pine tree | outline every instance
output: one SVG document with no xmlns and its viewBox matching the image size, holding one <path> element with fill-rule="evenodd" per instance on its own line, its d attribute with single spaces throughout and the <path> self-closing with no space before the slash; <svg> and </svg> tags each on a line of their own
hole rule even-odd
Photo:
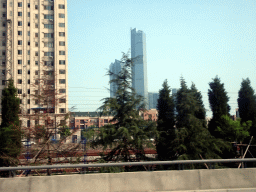
<svg viewBox="0 0 256 192">
<path fill-rule="evenodd" d="M 19 123 L 19 114 L 18 116 L 20 109 L 20 100 L 17 96 L 17 90 L 14 86 L 13 80 L 11 79 L 7 81 L 9 82 L 7 87 L 3 89 L 2 96 L 2 121 L 0 129 L 0 166 L 4 166 L 17 165 L 18 161 L 18 155 L 20 154 L 21 150 L 21 131 Z"/>
<path fill-rule="evenodd" d="M 163 88 L 159 91 L 159 97 L 157 106 L 158 114 L 157 129 L 159 133 L 159 137 L 156 143 L 156 148 L 158 155 L 158 159 L 161 160 L 167 160 L 171 158 L 174 155 L 171 146 L 171 141 L 175 139 L 175 133 L 174 129 L 175 123 L 175 108 L 174 101 L 171 95 L 170 94 L 171 91 L 168 85 L 167 80 L 165 80 L 163 84 Z"/>
<path fill-rule="evenodd" d="M 97 136 L 96 141 L 92 143 L 93 146 L 97 146 L 102 145 L 104 149 L 111 148 L 111 152 L 103 157 L 105 161 L 139 161 L 146 158 L 144 154 L 144 147 L 149 146 L 153 147 L 152 142 L 151 144 L 150 139 L 153 135 L 157 136 L 156 126 L 155 122 L 145 121 L 140 115 L 140 111 L 137 109 L 144 109 L 145 104 L 143 104 L 143 97 L 136 94 L 134 89 L 132 88 L 131 83 L 132 76 L 131 75 L 131 69 L 133 61 L 128 57 L 128 54 L 123 54 L 121 61 L 124 65 L 124 66 L 119 74 L 114 74 L 109 71 L 107 75 L 115 75 L 116 78 L 113 79 L 109 82 L 115 82 L 118 87 L 114 98 L 105 98 L 103 105 L 99 109 L 102 115 L 113 115 L 112 124 L 107 125 L 103 127 L 99 128 L 99 133 Z M 130 156 L 133 151 L 136 155 L 135 159 Z"/>
<path fill-rule="evenodd" d="M 176 159 L 185 159 L 217 158 L 221 157 L 217 154 L 222 152 L 222 148 L 226 146 L 222 141 L 213 137 L 205 126 L 205 121 L 206 120 L 202 119 L 205 110 L 201 99 L 200 94 L 196 89 L 194 84 L 192 85 L 192 89 L 188 89 L 185 80 L 181 77 L 181 87 L 177 93 L 177 111 L 176 136 L 173 142 L 173 148 L 176 152 Z"/>
<path fill-rule="evenodd" d="M 206 126 L 206 111 L 203 103 L 202 98 L 201 92 L 198 91 L 194 83 L 192 83 L 191 88 L 191 92 L 195 98 L 196 99 L 196 103 L 198 107 L 197 111 L 195 111 L 195 117 L 203 121 L 203 124 L 205 128 Z"/>
<path fill-rule="evenodd" d="M 253 124 L 250 131 L 252 136 L 256 137 L 256 98 L 255 93 L 251 85 L 249 78 L 242 80 L 241 87 L 238 94 L 238 100 L 239 114 L 241 119 L 241 123 L 245 122 L 250 120 L 251 122 L 252 120 Z"/>
<path fill-rule="evenodd" d="M 213 80 L 213 81 L 209 83 L 210 89 L 208 89 L 208 97 L 213 116 L 209 123 L 208 128 L 211 134 L 216 137 L 220 138 L 220 135 L 217 134 L 219 133 L 215 131 L 219 125 L 220 127 L 221 125 L 222 117 L 223 115 L 227 115 L 230 116 L 229 111 L 230 113 L 230 106 L 228 105 L 229 97 L 228 97 L 224 87 L 224 83 L 221 83 L 220 78 L 219 78 L 216 76 Z"/>
</svg>

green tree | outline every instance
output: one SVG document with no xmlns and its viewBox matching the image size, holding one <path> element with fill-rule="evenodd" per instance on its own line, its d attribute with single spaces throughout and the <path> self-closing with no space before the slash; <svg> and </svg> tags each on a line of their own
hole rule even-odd
<svg viewBox="0 0 256 192">
<path fill-rule="evenodd" d="M 202 119 L 202 115 L 205 110 L 201 101 L 200 94 L 195 94 L 199 92 L 197 92 L 194 84 L 192 85 L 192 89 L 188 89 L 185 80 L 181 77 L 181 87 L 177 93 L 177 111 L 176 136 L 173 142 L 173 149 L 176 153 L 176 159 L 181 159 L 185 160 L 189 159 L 214 158 L 219 158 L 221 157 L 217 154 L 222 152 L 222 147 L 225 147 L 225 143 L 220 139 L 216 139 L 210 134 L 208 130 L 205 126 L 205 119 Z M 201 116 L 198 115 L 201 113 Z"/>
<path fill-rule="evenodd" d="M 198 91 L 194 83 L 192 83 L 191 88 L 192 89 L 190 89 L 193 96 L 195 97 L 197 106 L 198 106 L 197 110 L 195 112 L 195 117 L 203 121 L 204 128 L 205 127 L 207 127 L 206 118 L 206 111 L 203 103 L 202 96 L 201 92 Z"/>
<path fill-rule="evenodd" d="M 102 115 L 107 115 L 112 114 L 114 119 L 110 122 L 114 124 L 109 124 L 100 128 L 96 140 L 91 144 L 94 146 L 102 145 L 105 149 L 110 148 L 111 152 L 104 157 L 104 161 L 138 161 L 145 158 L 144 147 L 149 146 L 154 147 L 150 141 L 150 137 L 157 134 L 155 122 L 143 120 L 138 109 L 144 109 L 145 104 L 143 104 L 143 97 L 136 94 L 134 90 L 131 85 L 131 81 L 132 77 L 131 74 L 132 60 L 128 56 L 128 54 L 123 54 L 121 61 L 124 65 L 124 66 L 119 74 L 114 74 L 109 71 L 108 75 L 113 75 L 116 77 L 109 83 L 113 82 L 117 84 L 117 89 L 116 94 L 114 98 L 105 98 L 103 105 L 99 108 Z M 131 158 L 131 153 L 136 153 L 136 158 Z"/>
<path fill-rule="evenodd" d="M 249 78 L 242 80 L 241 87 L 238 94 L 238 97 L 237 102 L 238 100 L 239 114 L 241 119 L 241 123 L 248 121 L 252 121 L 253 124 L 252 125 L 250 132 L 255 138 L 256 136 L 256 98 L 255 93 L 251 85 Z"/>
<path fill-rule="evenodd" d="M 159 133 L 159 137 L 156 142 L 156 148 L 159 160 L 167 160 L 171 158 L 174 155 L 171 147 L 171 143 L 175 138 L 175 133 L 174 129 L 175 123 L 175 106 L 174 101 L 171 95 L 170 94 L 171 91 L 168 85 L 167 80 L 165 80 L 162 88 L 159 92 L 159 97 L 157 107 L 158 113 L 157 130 Z"/>
<path fill-rule="evenodd" d="M 8 82 L 8 86 L 3 89 L 1 101 L 2 107 L 2 123 L 0 129 L 0 166 L 4 166 L 17 165 L 18 163 L 18 157 L 21 151 L 21 136 L 22 134 L 21 129 L 19 123 L 19 114 L 18 116 L 20 109 L 20 100 L 17 96 L 17 90 L 14 86 L 13 80 L 11 78 Z"/>
<path fill-rule="evenodd" d="M 213 80 L 213 81 L 209 83 L 210 89 L 208 89 L 208 97 L 210 105 L 211 111 L 212 109 L 212 114 L 213 116 L 209 123 L 208 128 L 211 134 L 216 137 L 219 138 L 221 138 L 221 136 L 215 131 L 219 125 L 221 127 L 222 116 L 225 115 L 226 115 L 230 116 L 229 111 L 230 113 L 230 106 L 228 105 L 229 97 L 228 97 L 224 87 L 224 83 L 221 83 L 220 78 L 219 78 L 216 76 Z"/>
</svg>

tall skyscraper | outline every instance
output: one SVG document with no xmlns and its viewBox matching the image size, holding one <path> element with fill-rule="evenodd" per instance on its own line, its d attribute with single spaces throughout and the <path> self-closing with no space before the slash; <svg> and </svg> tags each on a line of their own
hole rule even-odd
<svg viewBox="0 0 256 192">
<path fill-rule="evenodd" d="M 116 74 L 117 76 L 120 72 L 124 64 L 122 64 L 119 60 L 115 60 L 115 61 L 113 64 L 112 62 L 109 68 L 110 72 L 114 73 L 111 75 L 110 76 L 110 80 L 112 80 L 116 78 Z M 110 97 L 114 97 L 118 87 L 117 88 L 117 84 L 115 82 L 111 82 L 110 85 Z"/>
<path fill-rule="evenodd" d="M 46 106 L 41 104 L 34 99 L 32 95 L 39 94 L 41 90 L 33 85 L 38 85 L 43 76 L 52 77 L 51 81 L 44 82 L 44 85 L 50 85 L 51 89 L 59 93 L 54 97 L 60 102 L 52 108 L 51 113 L 58 114 L 66 113 L 68 110 L 68 69 L 67 18 L 67 0 L 2 0 L 0 6 L 1 15 L 0 36 L 0 69 L 1 71 L 0 94 L 5 86 L 5 82 L 10 78 L 14 79 L 14 84 L 18 90 L 18 96 L 21 100 L 21 104 L 22 114 L 27 115 L 32 115 L 38 112 L 45 113 Z"/>
<path fill-rule="evenodd" d="M 136 92 L 138 94 L 144 97 L 147 104 L 146 108 L 148 109 L 148 90 L 147 71 L 147 67 L 146 40 L 146 36 L 144 32 L 135 28 L 131 30 L 131 58 L 134 59 L 134 65 L 132 68 L 132 85 Z"/>
<path fill-rule="evenodd" d="M 149 105 L 149 109 L 156 109 L 157 107 L 157 105 L 159 97 L 159 93 L 157 92 L 149 92 L 148 95 Z"/>
</svg>

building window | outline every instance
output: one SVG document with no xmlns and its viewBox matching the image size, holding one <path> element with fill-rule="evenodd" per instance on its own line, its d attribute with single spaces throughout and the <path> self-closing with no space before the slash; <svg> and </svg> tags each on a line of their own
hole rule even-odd
<svg viewBox="0 0 256 192">
<path fill-rule="evenodd" d="M 5 80 L 2 80 L 2 85 L 5 85 Z"/>
<path fill-rule="evenodd" d="M 63 4 L 59 4 L 59 9 L 65 9 L 65 5 Z"/>
<path fill-rule="evenodd" d="M 38 33 L 35 33 L 35 37 L 38 37 Z"/>
<path fill-rule="evenodd" d="M 6 3 L 3 3 L 3 8 L 6 8 Z"/>
<path fill-rule="evenodd" d="M 22 89 L 18 89 L 18 94 L 22 94 Z"/>
<path fill-rule="evenodd" d="M 18 79 L 18 84 L 22 84 L 22 79 Z"/>
<path fill-rule="evenodd" d="M 28 50 L 28 55 L 30 55 L 30 50 Z"/>
<path fill-rule="evenodd" d="M 28 60 L 28 65 L 30 65 L 30 60 Z"/>
<path fill-rule="evenodd" d="M 39 103 L 38 100 L 35 100 L 35 104 L 37 105 Z"/>
<path fill-rule="evenodd" d="M 30 94 L 30 89 L 28 89 L 27 92 L 27 94 Z"/>
<path fill-rule="evenodd" d="M 35 42 L 35 47 L 38 47 L 38 42 Z"/>
<path fill-rule="evenodd" d="M 44 47 L 48 47 L 53 48 L 54 47 L 54 43 L 52 42 L 45 42 L 44 45 Z"/>
<path fill-rule="evenodd" d="M 44 17 L 44 19 L 54 19 L 54 15 L 52 14 L 45 14 Z"/>
<path fill-rule="evenodd" d="M 18 55 L 22 55 L 22 50 L 18 50 Z"/>
<path fill-rule="evenodd" d="M 18 2 L 18 7 L 22 7 L 22 2 Z"/>
<path fill-rule="evenodd" d="M 55 37 L 54 36 L 54 34 L 52 33 L 44 33 L 44 37 L 51 38 Z"/>
<path fill-rule="evenodd" d="M 59 44 L 59 46 L 65 46 L 65 41 L 60 41 Z"/>
<path fill-rule="evenodd" d="M 6 33 L 4 32 L 3 31 L 2 36 L 6 36 Z"/>
<path fill-rule="evenodd" d="M 22 16 L 22 12 L 18 12 L 18 16 Z"/>
<path fill-rule="evenodd" d="M 22 45 L 22 41 L 20 40 L 18 40 L 18 45 Z"/>
<path fill-rule="evenodd" d="M 5 70 L 2 70 L 2 76 L 5 76 Z"/>
<path fill-rule="evenodd" d="M 30 8 L 30 3 L 28 3 L 28 8 Z"/>
<path fill-rule="evenodd" d="M 30 36 L 30 31 L 28 31 L 28 36 Z"/>
<path fill-rule="evenodd" d="M 65 36 L 65 32 L 59 32 L 59 36 L 63 36 L 64 37 Z"/>
<path fill-rule="evenodd" d="M 30 114 L 30 109 L 28 109 L 27 112 L 27 114 Z"/>
<path fill-rule="evenodd" d="M 28 79 L 28 84 L 30 84 L 30 79 Z"/>
<path fill-rule="evenodd" d="M 30 40 L 28 43 L 28 46 L 30 46 Z"/>
<path fill-rule="evenodd" d="M 35 90 L 35 95 L 38 95 L 38 90 Z"/>
<path fill-rule="evenodd" d="M 54 66 L 54 62 L 52 61 L 45 61 L 44 64 L 46 66 Z"/>
<path fill-rule="evenodd" d="M 27 120 L 27 127 L 30 127 L 30 120 Z"/>
<path fill-rule="evenodd" d="M 35 9 L 37 10 L 38 9 L 38 5 L 35 5 Z"/>
<path fill-rule="evenodd" d="M 38 75 L 38 70 L 36 70 L 35 73 L 35 75 Z"/>
<path fill-rule="evenodd" d="M 28 99 L 27 102 L 27 104 L 30 104 L 30 99 Z"/>
<path fill-rule="evenodd" d="M 65 74 L 65 70 L 59 70 L 59 74 Z"/>
<path fill-rule="evenodd" d="M 2 24 L 3 27 L 6 27 L 6 23 L 4 21 Z"/>
<path fill-rule="evenodd" d="M 3 57 L 4 56 L 5 56 L 6 53 L 4 49 L 2 52 Z"/>
<path fill-rule="evenodd" d="M 65 84 L 65 79 L 59 79 L 59 84 Z"/>
<path fill-rule="evenodd" d="M 18 35 L 21 36 L 22 35 L 22 31 L 18 31 Z"/>
<path fill-rule="evenodd" d="M 59 13 L 59 18 L 65 18 L 65 14 Z"/>
<path fill-rule="evenodd" d="M 6 46 L 6 42 L 4 41 L 2 41 L 2 46 Z"/>
<path fill-rule="evenodd" d="M 65 113 L 65 108 L 60 108 L 59 111 L 59 113 Z"/>
<path fill-rule="evenodd" d="M 59 98 L 59 103 L 66 103 L 66 99 L 62 99 L 64 98 L 60 99 Z"/>
<path fill-rule="evenodd" d="M 20 68 L 18 71 L 18 74 L 22 74 L 22 70 Z"/>
<path fill-rule="evenodd" d="M 35 26 L 35 28 L 38 28 L 38 23 L 36 23 Z"/>
<path fill-rule="evenodd" d="M 53 29 L 54 27 L 54 25 L 52 24 L 44 24 L 44 28 Z"/>
<path fill-rule="evenodd" d="M 65 51 L 59 51 L 59 55 L 65 55 Z"/>
<path fill-rule="evenodd" d="M 44 52 L 44 56 L 54 56 L 54 52 Z"/>
<path fill-rule="evenodd" d="M 18 64 L 22 64 L 22 60 L 18 60 Z"/>
<path fill-rule="evenodd" d="M 5 66 L 5 61 L 2 61 L 2 65 Z"/>
<path fill-rule="evenodd" d="M 30 22 L 28 22 L 28 26 L 30 26 Z"/>
<path fill-rule="evenodd" d="M 20 104 L 22 104 L 22 99 L 20 99 Z"/>
<path fill-rule="evenodd" d="M 27 16 L 30 17 L 30 12 L 29 13 L 28 11 Z"/>
<path fill-rule="evenodd" d="M 30 74 L 30 70 L 28 70 L 28 74 Z"/>
<path fill-rule="evenodd" d="M 65 60 L 59 60 L 59 64 L 61 65 L 65 65 Z"/>
<path fill-rule="evenodd" d="M 47 5 L 45 7 L 44 5 L 44 10 L 53 10 L 53 6 Z"/>
<path fill-rule="evenodd" d="M 3 13 L 2 16 L 5 17 L 6 17 L 6 13 Z"/>
<path fill-rule="evenodd" d="M 65 27 L 65 23 L 59 23 L 59 27 Z"/>
<path fill-rule="evenodd" d="M 35 18 L 38 19 L 38 14 L 35 14 Z"/>
<path fill-rule="evenodd" d="M 38 65 L 38 61 L 35 61 L 35 65 L 37 66 Z"/>
<path fill-rule="evenodd" d="M 38 56 L 38 52 L 36 50 L 35 55 L 36 56 Z"/>
<path fill-rule="evenodd" d="M 59 89 L 59 93 L 66 93 L 66 89 Z"/>
<path fill-rule="evenodd" d="M 22 26 L 22 21 L 18 21 L 18 26 Z"/>
</svg>

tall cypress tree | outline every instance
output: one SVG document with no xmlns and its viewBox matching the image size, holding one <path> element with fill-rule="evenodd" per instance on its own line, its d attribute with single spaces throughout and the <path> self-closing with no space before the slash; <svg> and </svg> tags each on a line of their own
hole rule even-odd
<svg viewBox="0 0 256 192">
<path fill-rule="evenodd" d="M 20 104 L 20 100 L 17 96 L 17 90 L 14 86 L 13 80 L 10 79 L 8 82 L 8 86 L 7 87 L 3 89 L 2 96 L 2 123 L 0 129 L 0 166 L 6 166 L 13 165 L 17 164 L 17 160 L 19 153 L 20 155 L 21 147 L 21 131 L 19 123 L 19 116 L 18 116 L 20 108 L 19 106 Z"/>
<path fill-rule="evenodd" d="M 206 127 L 206 111 L 203 103 L 202 96 L 201 92 L 198 91 L 194 83 L 192 83 L 191 88 L 192 89 L 190 89 L 193 96 L 195 97 L 197 106 L 198 106 L 197 110 L 195 112 L 195 116 L 196 118 L 201 120 L 203 123 L 204 127 Z"/>
<path fill-rule="evenodd" d="M 176 132 L 175 139 L 173 143 L 173 149 L 175 150 L 177 159 L 190 159 L 213 158 L 220 158 L 217 153 L 221 153 L 222 147 L 225 146 L 222 141 L 214 138 L 209 132 L 205 125 L 205 120 L 203 119 L 204 111 L 203 103 L 201 99 L 200 94 L 196 89 L 194 83 L 191 90 L 187 88 L 185 80 L 181 77 L 181 87 L 177 93 L 177 115 Z"/>
<path fill-rule="evenodd" d="M 230 113 L 230 107 L 228 103 L 229 99 L 229 97 L 228 97 L 224 87 L 224 83 L 221 83 L 220 78 L 219 78 L 216 76 L 213 80 L 213 81 L 209 83 L 210 89 L 208 89 L 208 97 L 213 116 L 209 123 L 208 127 L 211 134 L 216 137 L 220 137 L 220 135 L 215 131 L 219 125 L 220 127 L 221 125 L 222 117 L 223 115 L 227 115 L 230 116 L 229 111 Z"/>
<path fill-rule="evenodd" d="M 158 114 L 157 129 L 159 133 L 159 137 L 156 142 L 156 148 L 158 155 L 158 159 L 161 160 L 166 160 L 170 159 L 173 155 L 172 153 L 173 153 L 171 146 L 171 140 L 172 142 L 175 138 L 174 126 L 175 124 L 175 108 L 174 101 L 171 95 L 170 94 L 171 91 L 168 85 L 167 80 L 165 80 L 163 84 L 163 88 L 159 91 L 159 97 L 157 106 Z"/>
<path fill-rule="evenodd" d="M 249 78 L 245 79 L 243 79 L 241 83 L 241 87 L 238 94 L 238 97 L 237 102 L 238 100 L 239 114 L 241 119 L 241 123 L 251 120 L 253 123 L 251 129 L 250 128 L 251 135 L 256 136 L 256 98 L 255 93 L 251 85 Z"/>
</svg>

